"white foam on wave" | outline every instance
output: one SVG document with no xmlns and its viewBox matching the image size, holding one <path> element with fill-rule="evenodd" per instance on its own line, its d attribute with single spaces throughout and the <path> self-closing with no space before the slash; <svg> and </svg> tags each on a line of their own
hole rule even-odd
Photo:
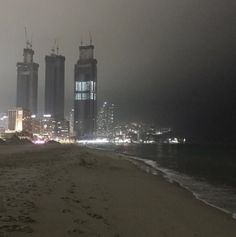
<svg viewBox="0 0 236 237">
<path fill-rule="evenodd" d="M 205 181 L 199 181 L 189 176 L 173 170 L 159 166 L 156 161 L 150 160 L 123 154 L 127 159 L 146 172 L 151 174 L 158 175 L 159 171 L 162 175 L 168 182 L 173 183 L 175 182 L 185 189 L 191 192 L 196 199 L 206 204 L 207 205 L 217 209 L 233 216 L 231 217 L 236 220 L 236 213 L 233 212 L 225 208 L 220 207 L 215 204 L 213 204 L 209 198 L 209 191 L 212 190 L 212 194 L 214 197 L 217 193 L 221 198 L 222 194 L 227 195 L 228 195 L 228 191 L 227 189 L 223 190 L 222 188 L 217 188 L 210 184 Z M 197 192 L 197 190 L 201 190 L 201 192 Z M 236 200 L 236 196 L 234 196 L 235 202 Z"/>
</svg>

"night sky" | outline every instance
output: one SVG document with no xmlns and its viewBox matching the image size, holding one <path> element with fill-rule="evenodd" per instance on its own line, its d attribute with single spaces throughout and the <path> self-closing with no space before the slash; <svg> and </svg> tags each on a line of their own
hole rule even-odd
<svg viewBox="0 0 236 237">
<path fill-rule="evenodd" d="M 106 100 L 117 104 L 119 118 L 126 121 L 142 121 L 152 123 L 159 126 L 171 126 L 179 135 L 188 137 L 194 141 L 235 141 L 236 135 L 236 16 L 236 0 L 230 0 L 125 0 L 11 0 L 5 1 L 1 0 L 0 17 L 0 112 L 4 112 L 9 108 L 15 106 L 16 94 L 16 61 L 22 61 L 23 48 L 25 44 L 24 27 L 28 28 L 30 38 L 33 33 L 33 47 L 35 51 L 35 62 L 40 63 L 39 74 L 39 110 L 43 112 L 45 69 L 44 56 L 49 54 L 55 38 L 59 41 L 61 54 L 66 56 L 66 111 L 71 110 L 73 102 L 73 77 L 74 65 L 78 59 L 78 47 L 81 40 L 89 42 L 89 30 L 93 35 L 95 47 L 95 54 L 98 61 L 99 103 Z"/>
</svg>

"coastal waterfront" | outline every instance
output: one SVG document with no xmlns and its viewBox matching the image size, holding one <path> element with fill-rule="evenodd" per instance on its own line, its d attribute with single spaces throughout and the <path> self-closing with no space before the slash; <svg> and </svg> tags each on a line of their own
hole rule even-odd
<svg viewBox="0 0 236 237">
<path fill-rule="evenodd" d="M 111 236 L 116 237 L 127 236 L 177 236 L 184 236 L 188 237 L 195 236 L 230 236 L 234 236 L 236 229 L 235 221 L 229 216 L 196 200 L 188 192 L 176 185 L 167 182 L 163 178 L 142 172 L 120 155 L 109 152 L 91 150 L 72 145 L 32 146 L 9 146 L 11 153 L 4 152 L 4 146 L 0 153 L 0 165 L 1 177 L 0 182 L 1 192 L 0 205 L 1 209 L 0 228 L 0 235 L 13 237 L 29 235 L 34 236 Z"/>
<path fill-rule="evenodd" d="M 235 158 L 236 154 L 236 150 L 235 146 L 225 145 L 192 145 L 188 144 L 184 145 L 168 145 L 164 144 L 154 145 L 146 145 L 135 145 L 123 146 L 119 148 L 122 153 L 127 155 L 140 167 L 145 164 L 148 167 L 152 168 L 152 173 L 161 172 L 166 179 L 171 182 L 176 182 L 193 193 L 196 198 L 227 213 L 229 213 L 236 219 L 236 179 L 235 175 L 236 169 L 236 162 Z"/>
</svg>

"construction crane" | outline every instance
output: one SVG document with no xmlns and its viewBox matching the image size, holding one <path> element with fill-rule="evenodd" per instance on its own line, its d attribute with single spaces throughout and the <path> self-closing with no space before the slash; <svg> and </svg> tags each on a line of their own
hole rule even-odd
<svg viewBox="0 0 236 237">
<path fill-rule="evenodd" d="M 52 51 L 52 55 L 55 55 L 55 48 L 56 44 L 56 40 L 55 38 L 53 46 L 51 50 Z"/>
<path fill-rule="evenodd" d="M 89 32 L 89 35 L 90 45 L 92 45 L 93 41 L 91 32 Z"/>
<path fill-rule="evenodd" d="M 53 46 L 51 50 L 53 55 L 55 55 L 55 51 L 58 56 L 59 54 L 59 46 L 57 38 L 56 40 L 55 38 Z"/>
<path fill-rule="evenodd" d="M 29 41 L 27 34 L 27 29 L 25 26 L 25 38 L 26 46 L 27 50 L 29 47 L 31 50 L 32 46 L 32 42 Z"/>
</svg>

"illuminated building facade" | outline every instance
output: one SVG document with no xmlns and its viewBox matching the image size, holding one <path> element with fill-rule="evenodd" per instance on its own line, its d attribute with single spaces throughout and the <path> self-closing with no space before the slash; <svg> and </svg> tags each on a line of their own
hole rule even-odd
<svg viewBox="0 0 236 237">
<path fill-rule="evenodd" d="M 64 119 L 64 104 L 65 72 L 65 57 L 54 53 L 54 50 L 52 50 L 52 54 L 50 56 L 46 56 L 45 59 L 46 64 L 45 81 L 45 114 L 50 114 L 55 120 L 60 121 Z"/>
<path fill-rule="evenodd" d="M 36 115 L 38 111 L 38 70 L 39 66 L 38 64 L 33 62 L 33 58 L 34 52 L 31 44 L 27 43 L 26 48 L 24 48 L 23 57 L 24 55 L 24 62 L 18 62 L 17 65 L 17 98 L 16 105 L 17 107 L 21 107 L 27 110 L 31 111 L 31 113 Z"/>
<path fill-rule="evenodd" d="M 97 133 L 98 137 L 112 138 L 114 134 L 114 104 L 111 104 L 107 102 L 104 102 L 101 108 L 99 109 L 97 123 Z"/>
<path fill-rule="evenodd" d="M 65 119 L 61 121 L 57 121 L 56 124 L 56 129 L 55 138 L 59 140 L 65 140 L 69 139 L 69 121 Z"/>
<path fill-rule="evenodd" d="M 70 137 L 74 137 L 74 109 L 72 109 L 69 115 L 69 133 Z"/>
<path fill-rule="evenodd" d="M 85 46 L 80 46 L 79 49 L 80 54 L 79 59 L 75 67 L 75 72 L 74 70 L 75 75 L 74 80 L 75 78 L 74 93 L 74 128 L 76 137 L 80 140 L 87 139 L 93 139 L 95 135 L 96 127 L 97 105 L 97 61 L 94 57 L 94 46 L 92 44 Z"/>
<path fill-rule="evenodd" d="M 44 115 L 43 116 L 43 117 L 41 121 L 41 130 L 40 134 L 49 140 L 54 138 L 55 137 L 56 121 L 50 116 L 52 115 L 48 115 L 46 114 Z"/>
<path fill-rule="evenodd" d="M 26 110 L 22 108 L 18 108 L 14 109 L 8 110 L 8 130 L 12 132 L 25 132 L 32 133 L 31 113 L 29 110 Z"/>
<path fill-rule="evenodd" d="M 44 137 L 47 140 L 64 140 L 69 139 L 69 121 L 65 120 L 66 119 L 58 121 L 57 121 L 49 115 L 44 115 L 41 121 L 41 130 L 40 135 Z"/>
<path fill-rule="evenodd" d="M 39 135 L 41 132 L 41 120 L 37 117 L 33 115 L 32 117 L 31 115 L 32 130 L 33 135 L 37 135 L 35 134 Z"/>
</svg>

